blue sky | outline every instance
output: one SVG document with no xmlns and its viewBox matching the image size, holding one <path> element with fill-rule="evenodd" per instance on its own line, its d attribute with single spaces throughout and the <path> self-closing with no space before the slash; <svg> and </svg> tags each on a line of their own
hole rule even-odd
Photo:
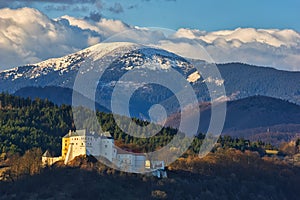
<svg viewBox="0 0 300 200">
<path fill-rule="evenodd" d="M 273 0 L 250 0 L 246 1 L 238 0 L 164 0 L 108 0 L 44 0 L 43 2 L 35 0 L 27 0 L 13 1 L 16 3 L 5 3 L 4 0 L 0 0 L 0 7 L 16 7 L 27 6 L 37 8 L 46 14 L 51 17 L 58 17 L 62 15 L 69 15 L 77 17 L 83 17 L 88 16 L 90 12 L 100 13 L 103 17 L 115 19 L 119 19 L 131 25 L 158 27 L 162 27 L 174 29 L 183 28 L 181 27 L 211 31 L 226 29 L 234 29 L 238 27 L 293 29 L 300 32 L 300 14 L 299 10 L 300 6 L 300 1 L 296 0 L 275 1 Z"/>
<path fill-rule="evenodd" d="M 300 30 L 300 14 L 299 10 L 300 6 L 300 1 L 295 1 L 291 0 L 287 1 L 255 0 L 244 1 L 240 0 L 206 0 L 208 1 L 190 0 L 164 1 L 151 0 L 153 1 L 141 3 L 137 9 L 132 9 L 121 15 L 115 17 L 119 17 L 130 24 L 135 24 L 143 26 L 159 26 L 176 29 L 183 27 L 200 29 L 201 30 L 207 30 L 234 29 L 238 27 L 271 28 L 290 28 Z"/>
</svg>

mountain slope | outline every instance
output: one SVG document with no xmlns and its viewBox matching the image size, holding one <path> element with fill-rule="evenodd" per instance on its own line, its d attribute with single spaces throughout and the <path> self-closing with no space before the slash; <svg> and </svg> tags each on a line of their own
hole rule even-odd
<svg viewBox="0 0 300 200">
<path fill-rule="evenodd" d="M 259 127 L 264 127 L 273 126 L 279 124 L 300 124 L 300 106 L 286 101 L 281 100 L 268 97 L 260 96 L 255 96 L 235 101 L 229 102 L 227 108 L 227 118 L 225 124 L 225 132 L 230 132 L 231 130 L 248 129 Z"/>
<path fill-rule="evenodd" d="M 283 141 L 289 141 L 297 136 L 300 136 L 300 106 L 283 100 L 262 96 L 254 96 L 238 100 L 227 102 L 227 112 L 224 127 L 222 134 L 229 135 L 236 137 L 242 137 L 255 140 L 262 140 L 266 142 L 271 142 L 274 144 L 278 144 Z M 200 126 L 200 131 L 206 133 L 210 121 L 211 113 L 210 103 L 202 103 L 200 106 L 201 113 Z M 182 115 L 193 118 L 190 116 L 192 112 L 187 112 L 189 113 L 177 114 L 172 115 L 167 121 L 167 125 L 174 127 L 177 127 L 180 120 L 180 116 Z"/>
<path fill-rule="evenodd" d="M 31 99 L 39 98 L 43 99 L 47 99 L 56 104 L 59 105 L 65 104 L 66 105 L 72 105 L 72 100 L 73 90 L 69 88 L 58 87 L 54 86 L 48 86 L 44 87 L 26 87 L 22 88 L 14 93 L 15 96 L 23 97 L 25 98 L 29 97 Z M 89 102 L 88 104 L 92 105 L 93 104 L 90 99 L 87 98 L 81 94 L 76 92 L 75 96 L 79 99 L 80 102 Z M 96 102 L 95 106 L 98 111 L 105 112 L 110 112 L 110 111 Z"/>
<path fill-rule="evenodd" d="M 300 72 L 292 72 L 277 70 L 272 68 L 264 67 L 260 67 L 239 63 L 231 63 L 227 64 L 219 64 L 218 68 L 224 80 L 224 84 L 228 95 L 233 95 L 233 99 L 237 99 L 257 95 L 269 96 L 272 97 L 287 100 L 295 103 L 300 104 Z"/>
</svg>

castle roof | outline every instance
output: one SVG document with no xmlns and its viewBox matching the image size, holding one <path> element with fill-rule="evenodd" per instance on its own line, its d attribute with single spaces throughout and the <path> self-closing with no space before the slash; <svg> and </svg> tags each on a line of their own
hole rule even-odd
<svg viewBox="0 0 300 200">
<path fill-rule="evenodd" d="M 67 138 L 81 136 L 85 136 L 100 137 L 104 137 L 108 139 L 113 139 L 109 133 L 110 132 L 105 132 L 100 135 L 97 133 L 93 132 L 89 132 L 85 129 L 81 130 L 71 131 L 71 130 L 62 138 Z"/>
<path fill-rule="evenodd" d="M 47 149 L 44 154 L 43 153 L 42 157 L 52 157 L 49 151 Z"/>
</svg>

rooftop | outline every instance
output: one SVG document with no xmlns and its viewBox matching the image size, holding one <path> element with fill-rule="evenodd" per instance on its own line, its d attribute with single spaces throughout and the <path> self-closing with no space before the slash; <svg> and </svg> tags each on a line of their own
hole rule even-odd
<svg viewBox="0 0 300 200">
<path fill-rule="evenodd" d="M 276 155 L 280 152 L 277 150 L 266 150 L 267 155 L 268 154 Z"/>
<path fill-rule="evenodd" d="M 46 152 L 41 156 L 44 157 L 52 157 L 49 151 L 47 149 Z"/>
<path fill-rule="evenodd" d="M 104 132 L 100 134 L 94 132 L 90 132 L 85 129 L 81 130 L 78 130 L 74 131 L 70 130 L 63 138 L 67 138 L 81 136 L 88 136 L 99 137 L 103 137 L 109 139 L 113 139 L 110 134 L 109 132 Z"/>
</svg>

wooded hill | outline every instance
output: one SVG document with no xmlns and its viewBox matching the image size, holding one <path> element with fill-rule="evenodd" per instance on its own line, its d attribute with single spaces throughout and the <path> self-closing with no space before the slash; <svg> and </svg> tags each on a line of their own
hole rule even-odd
<svg viewBox="0 0 300 200">
<path fill-rule="evenodd" d="M 48 149 L 58 155 L 61 153 L 61 139 L 72 127 L 73 122 L 71 106 L 64 105 L 58 106 L 47 100 L 23 98 L 2 93 L 0 96 L 0 152 L 5 153 L 9 152 L 14 153 L 19 153 L 23 154 L 25 151 L 35 147 L 40 148 L 44 151 Z M 118 146 L 129 148 L 134 151 L 143 152 L 153 151 L 166 145 L 173 137 L 178 130 L 167 127 L 162 128 L 160 132 L 153 137 L 149 138 L 138 138 L 125 134 L 117 125 L 112 114 L 100 112 L 97 112 L 98 119 L 101 126 L 104 131 L 109 131 L 115 139 Z M 270 145 L 260 142 L 250 142 L 249 140 L 237 139 L 225 136 L 219 139 L 220 144 L 229 148 L 231 147 L 242 150 L 250 150 L 262 152 L 264 148 L 270 148 Z M 204 135 L 200 134 L 195 138 L 190 149 L 194 152 L 199 151 Z M 137 119 L 132 119 L 141 126 L 149 124 L 148 122 Z"/>
</svg>

